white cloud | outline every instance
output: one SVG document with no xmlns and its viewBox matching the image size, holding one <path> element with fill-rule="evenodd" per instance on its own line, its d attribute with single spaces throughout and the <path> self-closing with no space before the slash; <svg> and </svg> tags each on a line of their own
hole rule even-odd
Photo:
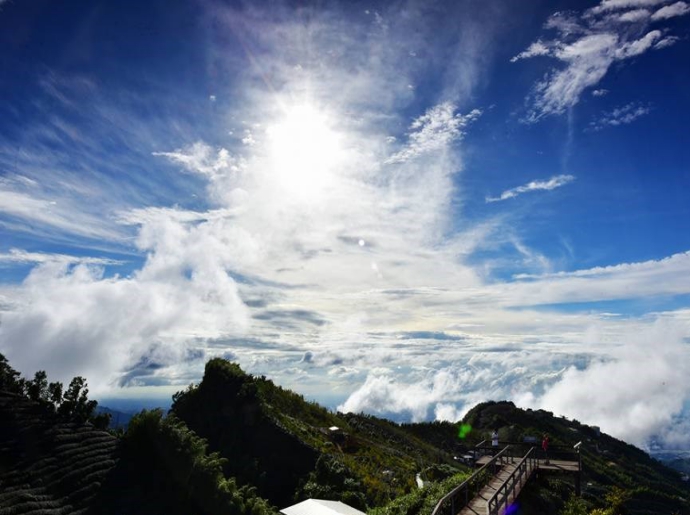
<svg viewBox="0 0 690 515">
<path fill-rule="evenodd" d="M 497 216 L 457 232 L 459 193 L 455 176 L 463 170 L 461 139 L 480 111 L 471 110 L 472 92 L 490 53 L 491 26 L 472 22 L 472 17 L 445 16 L 460 39 L 452 42 L 423 5 L 411 3 L 402 15 L 396 5 L 362 25 L 328 10 L 315 12 L 308 25 L 277 9 L 269 13 L 252 6 L 237 9 L 209 3 L 219 30 L 231 30 L 255 52 L 252 67 L 221 48 L 212 49 L 219 68 L 233 72 L 232 89 L 209 110 L 209 99 L 202 94 L 198 113 L 177 98 L 162 111 L 182 110 L 199 121 L 199 132 L 180 121 L 137 116 L 139 109 L 101 101 L 98 85 L 87 81 L 68 87 L 54 77 L 43 86 L 53 102 L 75 111 L 48 125 L 49 131 L 27 135 L 22 146 L 37 149 L 36 156 L 18 155 L 20 174 L 1 188 L 40 201 L 73 201 L 60 224 L 75 220 L 70 232 L 93 226 L 125 235 L 123 246 L 133 244 L 143 265 L 123 276 L 104 276 L 103 261 L 15 252 L 0 256 L 7 263 L 40 263 L 20 285 L 0 286 L 0 348 L 24 374 L 47 367 L 50 378 L 63 379 L 82 373 L 98 391 L 118 381 L 186 384 L 200 376 L 204 355 L 226 355 L 254 372 L 284 378 L 284 385 L 332 397 L 348 409 L 402 413 L 415 418 L 455 419 L 478 400 L 542 395 L 574 365 L 579 369 L 610 356 L 623 334 L 636 333 L 651 323 L 648 318 L 630 319 L 593 312 L 564 313 L 529 307 L 544 304 L 690 293 L 689 256 L 679 254 L 665 260 L 559 274 L 543 274 L 495 284 L 482 266 L 469 266 L 466 259 L 476 250 L 504 244 L 518 255 L 521 271 L 552 270 L 555 262 L 505 229 L 511 220 Z M 626 55 L 645 48 L 645 31 L 628 35 L 595 33 L 579 19 L 565 15 L 548 20 L 563 40 L 537 42 L 518 58 L 543 55 L 571 65 L 581 77 L 570 98 L 589 80 L 588 64 L 626 47 Z M 320 122 L 305 144 L 274 128 L 304 103 Z M 442 65 L 446 75 L 436 104 L 423 104 L 421 83 Z M 557 188 L 573 179 L 564 175 L 507 190 L 499 198 Z M 79 107 L 95 123 L 93 135 L 68 123 Z M 114 142 L 124 150 L 115 156 L 103 151 L 100 141 Z M 220 111 L 233 103 L 215 128 L 208 111 Z M 134 373 L 148 364 L 161 367 L 144 378 Z M 24 220 L 55 228 L 27 210 Z M 0 152 L 0 167 L 13 168 L 7 152 Z M 428 42 L 448 51 L 425 55 Z M 59 159 L 50 157 L 49 148 L 62 149 Z M 303 131 L 303 118 L 288 126 Z M 395 113 L 422 113 L 411 120 Z M 336 152 L 323 153 L 315 141 Z M 287 159 L 276 159 L 276 145 Z M 50 184 L 66 186 L 54 192 Z"/>
<path fill-rule="evenodd" d="M 199 228 L 168 221 L 144 225 L 139 238 L 139 248 L 149 252 L 145 266 L 130 277 L 104 277 L 102 267 L 83 264 L 72 265 L 69 259 L 45 260 L 29 274 L 23 283 L 17 299 L 18 306 L 3 314 L 3 323 L 0 327 L 0 344 L 10 360 L 25 373 L 45 368 L 52 377 L 65 381 L 77 373 L 87 376 L 95 391 L 111 387 L 125 368 L 133 365 L 154 346 L 158 349 L 156 359 L 164 364 L 178 363 L 183 356 L 188 342 L 199 336 L 240 333 L 247 327 L 247 315 L 235 283 L 226 272 L 226 263 L 232 256 L 214 251 L 219 242 Z"/>
<path fill-rule="evenodd" d="M 538 406 L 593 424 L 599 425 L 603 430 L 638 446 L 644 446 L 653 435 L 663 435 L 673 424 L 675 417 L 681 414 L 685 403 L 690 400 L 690 360 L 688 344 L 682 342 L 690 333 L 690 323 L 670 324 L 660 320 L 640 334 L 630 334 L 627 341 L 612 353 L 611 358 L 594 362 L 581 371 L 571 366 L 562 376 L 537 402 Z M 690 436 L 686 433 L 681 443 L 685 446 L 690 445 Z"/>
<path fill-rule="evenodd" d="M 48 198 L 42 198 L 26 193 L 9 189 L 2 189 L 2 183 L 0 183 L 0 213 L 19 220 L 25 225 L 25 231 L 36 230 L 31 228 L 35 224 L 48 227 L 61 232 L 88 238 L 100 239 L 121 240 L 124 235 L 106 221 L 89 213 L 85 213 L 76 207 L 71 199 L 58 198 L 58 200 L 52 200 Z"/>
<path fill-rule="evenodd" d="M 386 375 L 369 375 L 361 387 L 354 392 L 337 410 L 344 412 L 362 412 L 385 414 L 397 414 L 408 413 L 413 421 L 422 421 L 428 418 L 430 408 L 435 405 L 435 411 L 444 419 L 451 414 L 448 403 L 457 399 L 459 393 L 467 383 L 472 382 L 469 371 L 464 374 L 460 374 L 448 369 L 443 369 L 426 375 L 421 381 L 414 383 L 402 383 Z"/>
<path fill-rule="evenodd" d="M 33 264 L 55 262 L 74 264 L 99 265 L 122 265 L 123 261 L 105 258 L 82 256 L 76 256 L 61 254 L 53 254 L 38 252 L 29 252 L 19 249 L 10 249 L 9 253 L 0 253 L 0 264 L 4 262 L 14 264 L 20 263 L 27 264 Z"/>
<path fill-rule="evenodd" d="M 657 10 L 651 17 L 653 21 L 665 20 L 673 17 L 682 16 L 690 13 L 690 5 L 683 1 L 679 1 L 673 4 L 665 6 Z"/>
<path fill-rule="evenodd" d="M 545 29 L 557 31 L 556 37 L 551 40 L 539 39 L 524 51 L 512 58 L 511 62 L 540 55 L 548 56 L 560 62 L 563 66 L 548 71 L 545 78 L 536 83 L 528 99 L 529 106 L 525 121 L 535 122 L 547 115 L 561 114 L 578 103 L 584 91 L 597 85 L 605 76 L 612 65 L 616 62 L 630 59 L 643 54 L 651 49 L 660 49 L 673 43 L 673 36 L 664 36 L 661 30 L 646 31 L 651 22 L 686 13 L 687 5 L 683 2 L 663 7 L 652 14 L 647 8 L 664 2 L 651 0 L 604 0 L 597 6 L 581 13 L 557 13 L 551 16 L 545 25 Z"/>
<path fill-rule="evenodd" d="M 637 56 L 647 51 L 663 36 L 659 30 L 653 30 L 646 34 L 642 38 L 628 42 L 622 45 L 615 50 L 615 55 L 616 59 L 625 59 Z"/>
<path fill-rule="evenodd" d="M 660 40 L 654 45 L 654 49 L 658 49 L 657 50 L 672 46 L 680 40 L 681 39 L 675 36 L 667 36 Z"/>
<path fill-rule="evenodd" d="M 235 212 L 233 209 L 215 209 L 202 212 L 185 210 L 178 208 L 148 207 L 146 208 L 137 208 L 127 211 L 117 213 L 116 220 L 120 223 L 126 225 L 143 225 L 151 222 L 163 220 L 169 220 L 182 223 L 187 222 L 199 222 L 231 217 Z"/>
<path fill-rule="evenodd" d="M 542 407 L 591 424 L 600 425 L 604 431 L 638 445 L 644 445 L 652 438 L 661 439 L 662 443 L 688 445 L 688 435 L 679 431 L 679 417 L 690 394 L 690 381 L 687 366 L 690 348 L 682 341 L 690 336 L 690 318 L 685 311 L 637 320 L 591 319 L 585 331 L 571 334 L 559 341 L 552 336 L 510 335 L 503 344 L 477 340 L 466 348 L 437 348 L 433 358 L 421 352 L 414 354 L 416 368 L 392 374 L 390 370 L 370 374 L 338 409 L 347 411 L 404 416 L 418 420 L 432 417 L 438 420 L 457 420 L 475 403 L 492 399 L 511 399 L 523 407 Z M 405 363 L 407 359 L 391 356 L 388 364 Z M 541 324 L 547 323 L 548 315 L 542 314 Z M 580 324 L 586 327 L 588 322 L 581 320 Z"/>
<path fill-rule="evenodd" d="M 469 124 L 477 119 L 481 114 L 481 110 L 475 109 L 465 115 L 457 114 L 456 108 L 453 104 L 446 102 L 433 107 L 413 122 L 410 126 L 409 141 L 407 146 L 386 160 L 387 164 L 401 163 L 433 151 L 444 149 L 454 141 L 463 138 L 463 129 Z"/>
<path fill-rule="evenodd" d="M 603 0 L 600 4 L 588 10 L 587 14 L 593 15 L 608 11 L 613 11 L 634 8 L 632 9 L 655 6 L 667 2 L 670 0 Z"/>
<path fill-rule="evenodd" d="M 596 97 L 601 97 L 607 95 L 609 92 L 609 90 L 605 89 L 601 88 L 603 89 L 597 89 L 592 91 L 592 95 Z"/>
<path fill-rule="evenodd" d="M 618 21 L 623 22 L 633 23 L 646 21 L 650 18 L 651 14 L 648 10 L 644 9 L 638 9 L 629 11 L 622 14 L 618 17 Z"/>
<path fill-rule="evenodd" d="M 607 126 L 616 126 L 629 124 L 641 117 L 648 114 L 652 109 L 649 107 L 634 102 L 614 109 L 612 111 L 603 113 L 601 117 L 597 120 L 590 122 L 589 128 L 596 131 L 600 130 Z"/>
<path fill-rule="evenodd" d="M 130 236 L 144 264 L 128 276 L 107 277 L 96 267 L 71 263 L 61 268 L 44 262 L 16 289 L 22 296 L 2 316 L 0 348 L 25 374 L 49 365 L 48 374 L 58 378 L 84 373 L 95 389 L 111 385 L 155 346 L 157 360 L 167 367 L 181 359 L 189 345 L 203 348 L 209 339 L 221 340 L 250 329 L 253 340 L 235 353 L 241 359 L 267 359 L 260 342 L 290 350 L 339 332 L 350 335 L 362 324 L 386 324 L 393 311 L 374 314 L 358 303 L 370 290 L 418 284 L 467 286 L 478 284 L 478 277 L 450 251 L 438 253 L 451 216 L 452 178 L 463 166 L 456 143 L 480 111 L 458 114 L 455 105 L 467 101 L 463 87 L 471 87 L 473 73 L 466 72 L 481 55 L 462 49 L 457 71 L 448 74 L 447 102 L 431 106 L 411 124 L 409 138 L 393 151 L 386 138 L 411 122 L 389 115 L 414 100 L 407 86 L 429 66 L 423 59 L 409 59 L 408 50 L 389 43 L 398 32 L 425 42 L 401 23 L 424 27 L 424 20 L 413 16 L 409 22 L 393 9 L 388 36 L 378 26 L 352 26 L 327 13 L 315 17 L 310 27 L 248 7 L 241 11 L 217 6 L 219 23 L 233 24 L 247 38 L 270 50 L 260 60 L 282 90 L 266 89 L 264 73 L 244 66 L 237 67 L 234 117 L 248 127 L 255 145 L 242 145 L 235 137 L 215 146 L 190 135 L 182 121 L 153 120 L 144 128 L 135 108 L 128 110 L 109 102 L 88 102 L 99 90 L 91 87 L 81 103 L 63 81 L 48 79 L 45 90 L 67 110 L 79 105 L 97 127 L 94 134 L 74 132 L 88 149 L 89 167 L 105 195 L 85 204 L 108 229 Z M 324 130 L 337 141 L 338 159 L 324 167 L 314 167 L 309 155 L 290 156 L 293 166 L 284 171 L 273 155 L 269 131 L 300 98 L 325 117 Z M 21 175 L 41 184 L 43 178 L 24 171 L 41 168 L 77 187 L 78 170 L 59 170 L 52 160 L 40 167 L 28 160 Z M 97 138 L 122 143 L 125 162 L 107 164 Z M 64 130 L 55 128 L 54 146 L 71 149 Z M 304 52 L 303 42 L 309 39 L 311 48 L 333 49 L 334 55 Z M 354 366 L 333 374 L 334 378 L 356 373 Z M 321 175 L 301 176 L 306 168 L 317 168 Z M 436 26 L 429 20 L 425 33 L 436 35 Z M 132 134 L 132 141 L 120 142 L 118 133 Z M 450 270 L 443 278 L 436 273 L 440 265 Z M 399 160 L 389 165 L 385 161 L 397 151 Z M 203 98 L 202 116 L 208 113 L 208 98 Z M 84 231 L 88 224 L 74 223 L 74 230 Z M 168 367 L 160 374 L 175 380 Z M 61 191 L 58 201 L 72 197 Z M 51 154 L 41 147 L 42 160 Z M 68 214 L 81 212 L 74 204 Z"/>
<path fill-rule="evenodd" d="M 537 56 L 551 55 L 553 51 L 551 47 L 544 43 L 540 39 L 530 45 L 526 50 L 517 55 L 510 59 L 511 62 L 515 62 L 519 60 Z"/>
<path fill-rule="evenodd" d="M 226 148 L 213 148 L 200 140 L 188 147 L 169 152 L 154 152 L 153 156 L 164 157 L 183 166 L 187 171 L 202 175 L 208 179 L 207 190 L 212 201 L 219 205 L 234 207 L 245 195 L 241 189 L 233 188 L 232 184 L 237 184 L 244 170 L 245 162 L 241 157 L 232 155 Z"/>
<path fill-rule="evenodd" d="M 575 180 L 575 177 L 571 175 L 558 175 L 544 181 L 535 180 L 521 186 L 504 191 L 499 197 L 487 197 L 486 200 L 487 203 L 507 200 L 518 196 L 524 193 L 535 191 L 549 191 L 563 186 Z"/>
<path fill-rule="evenodd" d="M 591 302 L 603 300 L 640 298 L 649 296 L 686 294 L 690 292 L 690 278 L 686 279 L 685 275 L 690 272 L 690 253 L 686 252 L 673 255 L 660 260 L 621 264 L 605 267 L 597 267 L 585 270 L 538 275 L 520 274 L 515 278 L 522 281 L 508 286 L 510 293 L 504 292 L 503 302 L 514 303 L 518 305 L 526 303 L 535 304 L 545 304 L 569 302 Z"/>
</svg>

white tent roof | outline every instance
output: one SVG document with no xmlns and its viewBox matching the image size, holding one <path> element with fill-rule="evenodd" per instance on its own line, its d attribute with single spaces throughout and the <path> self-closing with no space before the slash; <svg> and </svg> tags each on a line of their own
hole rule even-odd
<svg viewBox="0 0 690 515">
<path fill-rule="evenodd" d="M 309 499 L 295 505 L 279 510 L 285 515 L 366 515 L 366 514 L 339 501 L 335 501 L 315 499 Z"/>
</svg>

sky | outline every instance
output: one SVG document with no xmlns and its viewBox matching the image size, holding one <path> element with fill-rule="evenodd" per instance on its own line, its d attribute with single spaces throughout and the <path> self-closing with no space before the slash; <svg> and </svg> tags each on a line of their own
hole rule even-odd
<svg viewBox="0 0 690 515">
<path fill-rule="evenodd" d="M 690 37 L 690 2 L 669 0 L 527 1 L 215 1 L 0 0 L 0 351 L 26 376 L 44 368 L 52 381 L 84 375 L 97 399 L 164 399 L 202 377 L 205 360 L 221 355 L 335 410 L 369 413 L 398 420 L 457 420 L 478 401 L 509 399 L 524 408 L 540 408 L 587 423 L 636 445 L 690 449 Z"/>
</svg>

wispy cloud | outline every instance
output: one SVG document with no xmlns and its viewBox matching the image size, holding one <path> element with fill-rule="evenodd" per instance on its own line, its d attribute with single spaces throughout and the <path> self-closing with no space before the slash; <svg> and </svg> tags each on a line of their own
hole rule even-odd
<svg viewBox="0 0 690 515">
<path fill-rule="evenodd" d="M 535 180 L 521 186 L 504 191 L 499 197 L 486 197 L 485 201 L 488 203 L 507 200 L 528 192 L 537 191 L 549 191 L 563 186 L 575 180 L 575 177 L 571 175 L 558 175 L 544 181 Z"/>
<path fill-rule="evenodd" d="M 39 252 L 29 252 L 19 249 L 10 249 L 9 253 L 0 253 L 0 267 L 2 263 L 17 264 L 17 263 L 26 264 L 36 264 L 58 262 L 58 263 L 96 265 L 123 265 L 123 261 L 100 257 L 80 256 L 76 256 L 61 254 L 54 254 Z"/>
<path fill-rule="evenodd" d="M 535 122 L 547 115 L 561 114 L 578 103 L 584 91 L 597 85 L 615 62 L 627 60 L 643 54 L 652 49 L 661 49 L 674 43 L 676 38 L 657 28 L 649 30 L 650 23 L 686 14 L 690 9 L 684 1 L 665 6 L 652 13 L 644 8 L 666 3 L 665 1 L 623 1 L 603 0 L 600 4 L 581 13 L 561 12 L 552 15 L 545 24 L 546 29 L 556 31 L 556 37 L 548 40 L 540 39 L 533 43 L 524 51 L 512 58 L 511 62 L 538 56 L 547 56 L 560 62 L 564 66 L 550 69 L 545 78 L 535 85 L 528 101 L 529 106 L 525 121 Z"/>
<path fill-rule="evenodd" d="M 98 379 L 100 389 L 116 384 L 153 345 L 172 382 L 178 377 L 174 367 L 189 346 L 215 353 L 206 343 L 243 335 L 251 328 L 252 341 L 268 341 L 285 349 L 303 346 L 305 336 L 318 340 L 331 334 L 353 334 L 365 319 L 377 326 L 399 316 L 387 308 L 375 314 L 360 305 L 371 289 L 450 285 L 460 288 L 480 284 L 476 273 L 458 261 L 445 236 L 452 216 L 453 177 L 463 167 L 458 142 L 480 111 L 458 112 L 457 106 L 468 102 L 472 81 L 465 83 L 485 56 L 486 48 L 462 49 L 462 60 L 443 86 L 444 101 L 428 104 L 416 100 L 409 85 L 423 79 L 431 63 L 414 57 L 409 46 L 428 44 L 428 37 L 437 37 L 437 16 L 420 8 L 420 17 L 401 15 L 395 8 L 354 24 L 328 10 L 315 14 L 307 26 L 279 9 L 269 12 L 250 6 L 240 9 L 212 4 L 214 30 L 233 33 L 245 42 L 250 67 L 228 52 L 218 51 L 219 66 L 231 68 L 236 94 L 230 111 L 221 114 L 222 130 L 208 131 L 208 94 L 199 98 L 204 110 L 184 109 L 196 122 L 165 118 L 161 113 L 177 112 L 183 101 L 174 95 L 163 98 L 163 108 L 136 109 L 145 99 L 112 99 L 106 88 L 89 81 L 71 81 L 49 75 L 42 92 L 59 106 L 56 123 L 44 134 L 35 134 L 27 127 L 16 137 L 36 149 L 37 158 L 29 156 L 16 169 L 39 189 L 33 197 L 14 185 L 26 198 L 45 196 L 45 174 L 34 173 L 39 168 L 65 179 L 61 184 L 87 187 L 95 193 L 69 210 L 72 214 L 84 211 L 125 238 L 122 244 L 135 246 L 143 264 L 125 276 L 109 276 L 97 262 L 40 262 L 17 289 L 17 305 L 3 314 L 0 345 L 17 367 L 30 373 L 48 362 L 57 378 L 79 373 Z M 337 160 L 304 143 L 310 152 L 290 152 L 291 135 L 277 129 L 294 107 L 307 104 L 324 119 L 318 129 L 337 142 Z M 259 360 L 271 357 L 253 347 L 236 351 L 240 359 Z M 57 205 L 80 195 L 59 189 L 55 194 Z M 105 152 L 102 141 L 116 142 L 119 152 Z M 276 148 L 288 153 L 289 169 L 276 155 Z M 409 106 L 406 117 L 396 114 L 400 106 Z M 443 278 L 437 275 L 439 265 L 450 270 Z M 45 139 L 62 154 L 48 152 Z M 213 109 L 225 106 L 219 93 Z M 10 342 L 31 341 L 24 349 Z M 84 230 L 77 221 L 69 231 Z M 400 145 L 386 140 L 396 134 Z M 423 31 L 415 36 L 410 24 Z M 398 133 L 409 126 L 407 138 Z"/>
<path fill-rule="evenodd" d="M 65 76 L 44 69 L 38 80 L 41 93 L 35 97 L 29 106 L 24 106 L 33 123 L 16 123 L 0 140 L 0 167 L 7 171 L 0 181 L 0 224 L 16 234 L 25 233 L 47 240 L 86 246 L 93 245 L 125 248 L 132 237 L 131 231 L 118 225 L 114 216 L 116 212 L 140 205 L 155 205 L 177 198 L 180 189 L 193 193 L 191 181 L 175 173 L 163 179 L 164 170 L 152 174 L 147 168 L 155 159 L 151 154 L 157 140 L 174 141 L 176 131 L 183 132 L 185 125 L 183 121 L 137 115 L 146 99 L 133 95 L 122 96 L 102 88 L 94 80 L 81 76 Z"/>
<path fill-rule="evenodd" d="M 434 107 L 418 118 L 410 126 L 409 141 L 407 146 L 386 160 L 387 164 L 399 163 L 407 161 L 429 152 L 436 151 L 444 148 L 454 141 L 463 138 L 465 127 L 482 115 L 480 109 L 475 109 L 465 115 L 456 113 L 456 107 L 450 103 L 443 103 Z"/>
<path fill-rule="evenodd" d="M 616 108 L 611 111 L 603 113 L 599 119 L 590 122 L 589 127 L 590 130 L 598 131 L 608 126 L 613 126 L 626 125 L 647 114 L 651 111 L 651 107 L 634 102 Z"/>
<path fill-rule="evenodd" d="M 615 11 L 634 8 L 649 7 L 655 6 L 661 4 L 666 3 L 670 0 L 602 0 L 600 4 L 588 10 L 588 14 L 594 15 L 609 11 Z"/>
<path fill-rule="evenodd" d="M 690 13 L 690 5 L 683 1 L 679 1 L 673 4 L 665 6 L 659 9 L 651 15 L 651 20 L 656 21 L 663 20 L 679 16 L 682 16 Z"/>
<path fill-rule="evenodd" d="M 4 184 L 0 181 L 0 214 L 10 218 L 9 223 L 14 219 L 22 222 L 25 226 L 25 230 L 48 236 L 50 233 L 55 238 L 55 231 L 94 239 L 115 241 L 123 239 L 123 234 L 106 221 L 92 214 L 81 212 L 74 204 L 73 200 L 58 197 L 54 200 L 37 197 L 30 194 L 3 188 Z M 5 225 L 8 221 L 3 222 L 0 217 L 0 225 Z"/>
<path fill-rule="evenodd" d="M 547 393 L 561 382 L 573 387 L 590 378 L 568 370 L 584 370 L 618 358 L 614 350 L 639 333 L 651 342 L 660 335 L 648 328 L 689 318 L 680 310 L 634 317 L 588 308 L 597 301 L 665 299 L 690 293 L 690 256 L 680 253 L 661 260 L 563 272 L 558 259 L 520 232 L 509 209 L 478 222 L 464 215 L 463 137 L 481 128 L 473 90 L 491 61 L 492 28 L 502 22 L 493 9 L 475 18 L 464 3 L 448 4 L 444 12 L 415 1 L 367 13 L 335 3 L 301 17 L 277 2 L 270 11 L 252 4 L 205 3 L 211 88 L 190 96 L 149 84 L 136 94 L 84 77 L 44 75 L 32 123 L 18 122 L 0 137 L 0 168 L 4 169 L 1 223 L 9 236 L 61 235 L 71 242 L 117 246 L 137 255 L 122 267 L 106 258 L 15 250 L 19 243 L 5 243 L 0 265 L 32 270 L 20 283 L 0 284 L 0 349 L 26 374 L 45 367 L 56 380 L 83 373 L 98 391 L 136 384 L 183 385 L 200 378 L 205 357 L 226 356 L 301 392 L 338 406 L 414 418 L 456 418 L 478 400 L 516 398 L 532 405 L 561 406 Z M 569 65 L 599 54 L 615 61 L 673 42 L 674 36 L 640 29 L 651 4 L 611 2 L 593 17 L 556 15 L 549 22 L 561 43 L 542 38 L 514 60 L 540 55 Z M 557 175 L 509 189 L 487 203 L 557 188 L 575 180 L 572 175 Z M 506 265 L 476 260 L 483 250 L 504 247 Z M 614 427 L 619 435 L 645 436 L 628 422 Z M 628 27 L 608 34 L 596 20 Z M 242 54 L 224 46 L 230 32 Z M 661 361 L 678 357 L 673 343 Z M 675 405 L 665 405 L 663 418 L 675 412 Z"/>
</svg>

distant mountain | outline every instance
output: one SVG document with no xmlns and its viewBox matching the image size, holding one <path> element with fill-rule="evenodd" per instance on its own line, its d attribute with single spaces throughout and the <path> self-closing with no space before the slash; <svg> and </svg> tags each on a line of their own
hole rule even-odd
<svg viewBox="0 0 690 515">
<path fill-rule="evenodd" d="M 517 409 L 511 402 L 487 402 L 474 407 L 460 423 L 398 424 L 367 415 L 334 413 L 264 378 L 245 374 L 238 365 L 221 359 L 208 361 L 202 381 L 175 395 L 168 416 L 158 409 L 133 415 L 121 436 L 97 430 L 90 424 L 63 423 L 43 404 L 30 401 L 24 395 L 0 393 L 0 513 L 58 512 L 70 515 L 78 513 L 181 514 L 276 515 L 277 510 L 310 497 L 338 500 L 376 515 L 428 515 L 439 498 L 473 472 L 461 460 L 497 427 L 501 443 L 537 439 L 547 431 L 554 446 L 571 447 L 580 441 L 583 467 L 581 510 L 567 513 L 584 515 L 594 508 L 606 506 L 612 493 L 618 496 L 627 514 L 690 514 L 688 485 L 678 473 L 634 447 L 579 422 L 556 417 L 548 412 Z M 572 477 L 541 474 L 520 495 L 521 514 L 559 515 L 575 490 Z"/>
<path fill-rule="evenodd" d="M 121 428 L 126 429 L 129 422 L 133 415 L 132 413 L 127 413 L 98 405 L 96 409 L 96 413 L 104 413 L 110 415 L 110 419 L 109 426 L 110 429 L 116 429 Z"/>
<path fill-rule="evenodd" d="M 677 451 L 664 451 L 652 454 L 653 457 L 669 467 L 682 473 L 685 482 L 690 481 L 690 453 L 686 451 L 679 452 Z"/>
</svg>

